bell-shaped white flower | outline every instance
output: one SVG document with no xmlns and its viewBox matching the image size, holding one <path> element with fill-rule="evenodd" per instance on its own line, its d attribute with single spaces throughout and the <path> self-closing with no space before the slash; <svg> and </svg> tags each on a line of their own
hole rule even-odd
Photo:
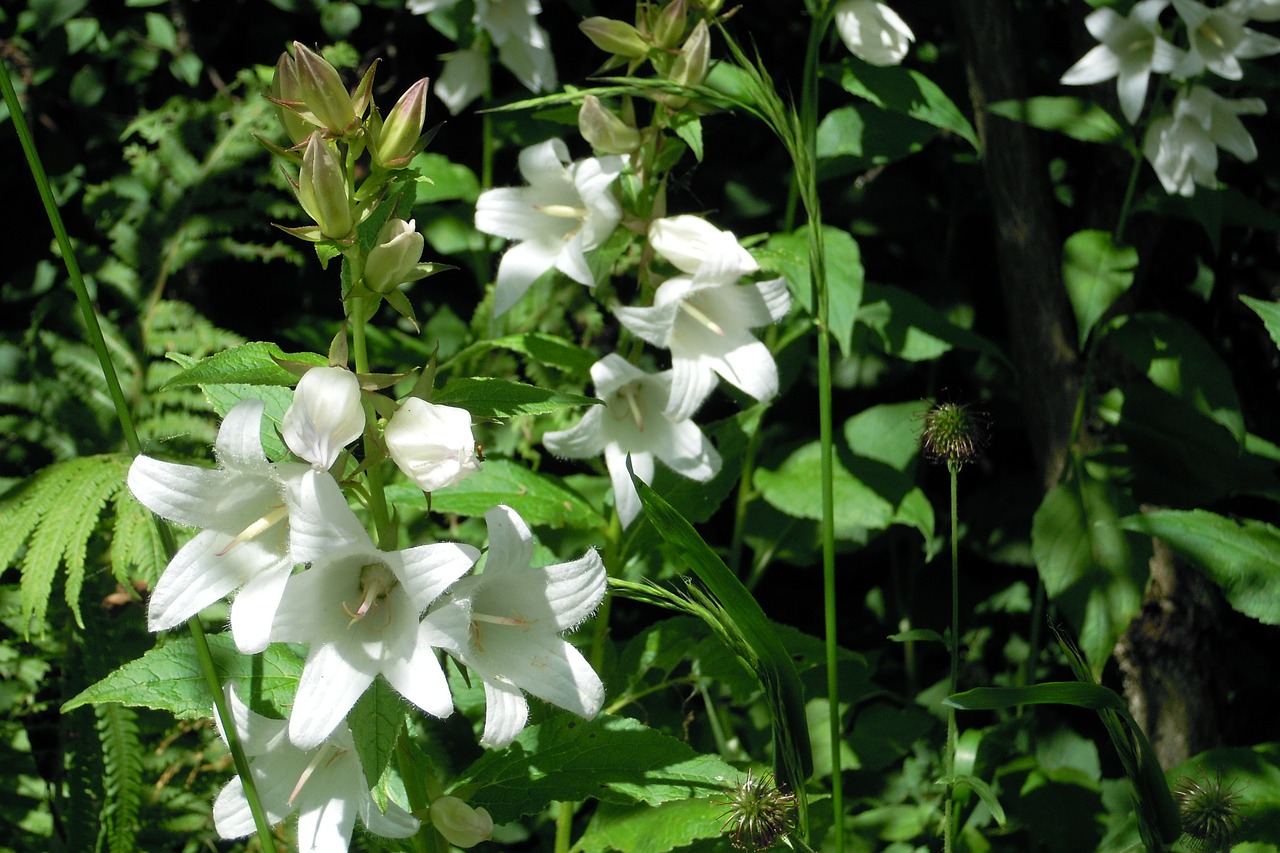
<svg viewBox="0 0 1280 853">
<path fill-rule="evenodd" d="M 834 20 L 839 35 L 850 52 L 867 63 L 877 66 L 892 66 L 900 64 L 915 37 L 908 25 L 888 6 L 874 0 L 840 0 L 835 9 Z"/>
<path fill-rule="evenodd" d="M 289 605 L 278 612 L 271 639 L 309 645 L 288 728 L 293 745 L 306 749 L 316 747 L 329 737 L 379 673 L 407 700 L 440 718 L 452 712 L 452 697 L 432 647 L 450 644 L 460 625 L 423 624 L 421 616 L 432 602 L 473 565 L 480 553 L 470 546 L 450 543 L 427 544 L 398 551 L 380 551 L 349 507 L 336 482 L 327 472 L 311 470 L 289 486 L 288 494 L 291 516 L 291 549 L 296 559 L 311 564 L 309 569 L 290 578 L 284 594 Z"/>
<path fill-rule="evenodd" d="M 655 374 L 646 373 L 616 354 L 608 354 L 591 368 L 596 394 L 605 404 L 589 408 L 577 425 L 565 430 L 549 432 L 543 436 L 543 443 L 555 455 L 568 458 L 592 458 L 603 453 L 614 490 L 615 503 L 622 524 L 627 527 L 639 515 L 641 504 L 625 464 L 629 454 L 636 477 L 647 483 L 652 481 L 656 457 L 677 473 L 699 482 L 709 481 L 719 472 L 722 458 L 691 418 L 674 419 L 667 414 L 672 378 L 670 370 Z"/>
<path fill-rule="evenodd" d="M 1280 39 L 1253 30 L 1245 26 L 1247 19 L 1231 6 L 1211 8 L 1195 0 L 1172 0 L 1175 9 L 1186 25 L 1191 46 L 1171 75 L 1183 81 L 1199 74 L 1206 69 L 1219 76 L 1230 80 L 1240 80 L 1243 76 L 1243 69 L 1238 60 L 1262 57 L 1280 53 Z"/>
<path fill-rule="evenodd" d="M 401 471 L 426 493 L 451 485 L 480 470 L 470 413 L 460 408 L 434 404 L 412 396 L 405 401 L 385 426 L 384 438 L 389 454 Z"/>
<path fill-rule="evenodd" d="M 1126 18 L 1108 7 L 1100 7 L 1084 18 L 1087 29 L 1100 43 L 1089 51 L 1062 76 L 1060 82 L 1065 85 L 1088 85 L 1117 77 L 1117 93 L 1123 114 L 1130 123 L 1135 123 L 1142 111 L 1152 72 L 1166 73 L 1173 69 L 1183 53 L 1160 36 L 1159 16 L 1168 6 L 1168 0 L 1140 0 Z"/>
<path fill-rule="evenodd" d="M 489 90 L 490 82 L 489 60 L 484 52 L 474 49 L 466 49 L 453 52 L 444 57 L 444 65 L 434 88 L 435 93 L 454 116 L 461 113 L 469 104 Z"/>
<path fill-rule="evenodd" d="M 282 418 L 282 436 L 292 452 L 319 469 L 331 468 L 344 447 L 360 437 L 365 427 L 365 415 L 361 405 L 359 380 L 352 372 L 340 367 L 313 367 L 301 377 L 295 390 L 293 401 Z"/>
<path fill-rule="evenodd" d="M 307 853 L 344 853 L 348 850 L 357 815 L 370 833 L 389 838 L 408 838 L 418 830 L 419 822 L 394 803 L 389 803 L 384 814 L 373 801 L 350 730 L 344 724 L 312 749 L 299 749 L 287 739 L 287 721 L 269 719 L 250 710 L 228 684 L 226 691 L 236 732 L 249 759 L 250 772 L 268 821 L 273 825 L 298 812 L 298 850 Z M 224 840 L 252 835 L 256 828 L 241 779 L 237 776 L 222 789 L 212 806 L 216 830 Z M 226 741 L 225 722 L 218 718 L 219 733 Z"/>
<path fill-rule="evenodd" d="M 492 818 L 485 808 L 473 808 L 461 799 L 451 796 L 441 796 L 432 801 L 429 808 L 431 823 L 449 843 L 463 849 L 468 849 L 492 837 L 494 824 Z"/>
<path fill-rule="evenodd" d="M 1144 153 L 1156 172 L 1166 192 L 1191 197 L 1196 185 L 1212 188 L 1217 186 L 1216 170 L 1218 161 L 1217 147 L 1229 151 L 1244 162 L 1250 162 L 1257 158 L 1257 146 L 1238 116 L 1250 114 L 1264 114 L 1267 108 L 1261 99 L 1225 99 L 1206 87 L 1193 86 L 1180 92 L 1174 101 L 1172 115 L 1153 121 L 1144 140 Z"/>
<path fill-rule="evenodd" d="M 499 264 L 494 299 L 494 312 L 497 316 L 508 310 L 538 277 L 555 267 L 575 281 L 593 288 L 595 281 L 584 255 L 602 244 L 621 220 L 621 208 L 610 189 L 625 164 L 621 156 L 609 155 L 570 163 L 567 148 L 561 139 L 552 139 L 525 149 L 519 154 L 519 167 L 528 187 L 488 189 L 477 200 L 475 223 L 479 231 L 517 241 L 503 256 Z"/>
<path fill-rule="evenodd" d="M 691 416 L 715 387 L 717 375 L 762 402 L 771 399 L 778 391 L 777 365 L 767 347 L 755 338 L 750 329 L 781 320 L 790 310 L 790 298 L 784 278 L 742 285 L 736 283 L 743 274 L 759 270 L 754 260 L 742 250 L 731 233 L 695 228 L 685 224 L 654 229 L 655 245 L 672 252 L 671 261 L 681 269 L 694 270 L 693 274 L 673 277 L 659 286 L 651 308 L 618 307 L 613 310 L 621 323 L 634 334 L 655 346 L 670 349 L 672 364 L 671 398 L 666 412 L 677 422 Z M 677 230 L 687 235 L 681 239 L 668 239 Z M 705 247 L 707 254 L 698 262 L 696 253 Z"/>
<path fill-rule="evenodd" d="M 497 748 L 509 744 L 524 727 L 529 712 L 525 692 L 586 718 L 593 718 L 603 705 L 604 685 L 581 653 L 559 635 L 584 621 L 602 602 L 606 587 L 606 571 L 598 554 L 593 549 L 576 561 L 540 568 L 529 567 L 535 545 L 529 528 L 513 509 L 500 505 L 485 513 L 490 545 L 482 574 L 460 581 L 444 603 L 428 617 L 454 622 L 459 614 L 468 622 L 458 637 L 463 648 L 449 651 L 483 682 L 486 700 L 486 716 L 481 745 Z"/>
<path fill-rule="evenodd" d="M 702 217 L 686 214 L 654 220 L 648 229 L 648 241 L 656 252 L 684 273 L 697 274 L 709 258 L 714 259 L 718 275 L 736 278 L 758 271 L 759 267 L 752 256 L 741 247 L 732 233 L 717 228 Z"/>
<path fill-rule="evenodd" d="M 241 590 L 231 608 L 231 631 L 239 649 L 248 655 L 266 648 L 269 629 L 295 561 L 288 551 L 288 527 L 284 483 L 309 469 L 297 463 L 270 464 L 263 453 L 260 434 L 263 402 L 245 399 L 229 411 L 216 436 L 217 469 L 177 464 L 139 455 L 132 464 L 126 482 L 139 502 L 162 517 L 182 525 L 202 529 L 171 560 L 152 591 L 148 605 L 148 628 L 154 632 L 173 628 L 234 591 Z"/>
</svg>

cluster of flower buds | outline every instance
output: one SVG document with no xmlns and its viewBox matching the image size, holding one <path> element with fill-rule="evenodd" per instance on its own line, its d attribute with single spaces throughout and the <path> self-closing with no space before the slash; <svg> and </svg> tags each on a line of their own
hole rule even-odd
<svg viewBox="0 0 1280 853">
<path fill-rule="evenodd" d="M 710 36 L 708 24 L 720 10 L 721 2 L 698 3 L 687 0 L 672 0 L 664 5 L 638 3 L 636 25 L 600 16 L 589 17 L 579 24 L 580 31 L 597 47 L 611 55 L 603 67 L 607 69 L 623 65 L 632 73 L 647 60 L 660 78 L 683 87 L 697 86 L 704 81 L 708 72 Z M 689 100 L 679 94 L 661 93 L 659 99 L 675 110 L 683 107 Z M 690 25 L 690 18 L 696 18 L 696 22 Z"/>
</svg>

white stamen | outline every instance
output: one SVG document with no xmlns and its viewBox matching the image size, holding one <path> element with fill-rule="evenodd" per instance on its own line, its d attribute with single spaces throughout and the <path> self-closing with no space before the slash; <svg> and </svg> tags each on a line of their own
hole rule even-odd
<svg viewBox="0 0 1280 853">
<path fill-rule="evenodd" d="M 691 300 L 685 299 L 680 302 L 680 308 L 690 315 L 694 320 L 700 323 L 719 336 L 724 336 L 725 332 L 719 325 L 702 311 L 692 304 Z"/>
<path fill-rule="evenodd" d="M 263 533 L 287 516 L 287 507 L 283 504 L 276 507 L 260 518 L 256 520 L 235 537 L 222 549 L 214 555 L 220 557 L 225 555 L 238 545 L 255 538 Z"/>
</svg>

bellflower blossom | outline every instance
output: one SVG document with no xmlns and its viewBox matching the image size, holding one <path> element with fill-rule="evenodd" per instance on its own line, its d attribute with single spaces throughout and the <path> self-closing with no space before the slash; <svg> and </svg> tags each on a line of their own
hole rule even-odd
<svg viewBox="0 0 1280 853">
<path fill-rule="evenodd" d="M 506 312 L 540 275 L 554 267 L 581 284 L 594 287 L 595 281 L 584 254 L 602 244 L 621 220 L 622 211 L 610 188 L 621 173 L 625 161 L 621 156 L 609 155 L 570 163 L 567 147 L 561 139 L 552 139 L 520 151 L 518 168 L 529 186 L 486 190 L 477 199 L 475 225 L 481 232 L 519 241 L 503 255 L 498 269 L 493 308 L 495 316 Z"/>
<path fill-rule="evenodd" d="M 613 486 L 616 506 L 623 526 L 629 526 L 641 511 L 641 504 L 626 466 L 626 458 L 630 455 L 635 476 L 647 484 L 653 480 L 655 456 L 677 473 L 699 482 L 707 482 L 719 472 L 722 458 L 691 418 L 674 419 L 665 413 L 669 400 L 672 378 L 670 370 L 655 374 L 646 373 L 616 354 L 609 354 L 592 366 L 591 373 L 597 395 L 605 404 L 589 408 L 577 425 L 565 430 L 549 432 L 543 436 L 543 444 L 555 455 L 568 458 L 590 458 L 603 453 Z"/>
<path fill-rule="evenodd" d="M 1064 73 L 1060 81 L 1063 85 L 1089 85 L 1117 77 L 1117 92 L 1122 112 L 1130 123 L 1136 123 L 1144 104 L 1152 72 L 1166 73 L 1172 70 L 1182 56 L 1182 52 L 1160 36 L 1158 17 L 1168 6 L 1168 0 L 1141 0 L 1132 9 L 1128 17 L 1122 16 L 1109 7 L 1098 8 L 1085 17 L 1085 24 L 1090 33 L 1100 42 Z"/>
<path fill-rule="evenodd" d="M 649 236 L 656 250 L 681 270 L 693 274 L 671 277 L 657 289 L 652 308 L 616 307 L 613 312 L 627 329 L 647 342 L 670 350 L 672 363 L 671 397 L 666 411 L 674 422 L 690 418 L 714 388 L 717 375 L 760 401 L 770 400 L 778 391 L 777 365 L 767 347 L 755 338 L 750 329 L 782 320 L 790 310 L 790 297 L 784 277 L 739 286 L 738 278 L 760 268 L 740 246 L 730 232 L 721 231 L 694 217 L 677 217 L 653 222 Z"/>
<path fill-rule="evenodd" d="M 1246 18 L 1238 11 L 1230 6 L 1211 8 L 1195 0 L 1172 0 L 1175 9 L 1187 26 L 1191 46 L 1182 60 L 1171 73 L 1177 79 L 1184 80 L 1196 76 L 1206 69 L 1225 79 L 1240 80 L 1244 75 L 1239 60 L 1257 58 L 1280 53 L 1280 39 L 1253 30 L 1245 26 Z"/>
<path fill-rule="evenodd" d="M 1167 193 L 1191 197 L 1197 185 L 1216 189 L 1217 148 L 1221 147 L 1247 163 L 1257 158 L 1257 146 L 1240 120 L 1239 115 L 1266 113 L 1265 103 L 1260 99 L 1225 99 L 1204 86 L 1193 86 L 1177 94 L 1171 114 L 1152 121 L 1144 140 L 1144 154 L 1151 163 Z"/>
<path fill-rule="evenodd" d="M 403 473 L 426 493 L 457 483 L 481 469 L 476 452 L 476 443 L 472 430 L 470 413 L 461 408 L 433 404 L 420 398 L 410 397 L 404 401 L 385 426 L 384 439 L 390 456 Z"/>
<path fill-rule="evenodd" d="M 297 561 L 311 563 L 309 570 L 290 577 L 286 591 L 291 606 L 277 614 L 271 640 L 307 644 L 310 648 L 299 683 L 289 726 L 290 739 L 297 748 L 312 749 L 329 737 L 379 673 L 409 702 L 440 718 L 452 713 L 452 698 L 433 648 L 449 641 L 460 626 L 421 622 L 421 613 L 472 566 L 480 553 L 470 546 L 450 543 L 427 544 L 398 551 L 380 551 L 349 507 L 335 480 L 326 472 L 312 470 L 289 484 L 288 497 L 291 515 L 290 547 Z"/>
<path fill-rule="evenodd" d="M 235 728 L 249 760 L 250 771 L 267 819 L 273 826 L 298 811 L 298 850 L 307 853 L 344 853 L 348 850 L 357 814 L 370 833 L 390 838 L 408 838 L 418 830 L 419 822 L 394 803 L 389 803 L 384 814 L 373 801 L 350 730 L 344 724 L 314 748 L 303 750 L 291 744 L 287 737 L 287 721 L 267 718 L 250 710 L 228 684 L 226 692 Z M 254 833 L 256 828 L 241 779 L 237 775 L 221 790 L 212 807 L 216 830 L 223 839 L 241 838 Z M 217 719 L 219 732 L 226 741 L 225 721 Z"/>
<path fill-rule="evenodd" d="M 499 62 L 513 73 L 524 87 L 534 92 L 551 91 L 558 87 L 556 70 L 547 32 L 537 24 L 536 17 L 541 11 L 539 0 L 475 0 L 475 9 L 472 20 L 476 28 L 487 32 L 498 51 Z M 457 114 L 488 88 L 488 61 L 481 52 L 470 48 L 448 56 L 436 89 L 437 94 L 453 114 Z M 459 0 L 409 0 L 407 7 L 412 14 L 424 14 L 456 6 Z"/>
<path fill-rule="evenodd" d="M 313 367 L 299 379 L 292 402 L 283 417 L 281 430 L 283 438 L 291 451 L 320 469 L 330 469 L 344 447 L 360 437 L 365 427 L 365 416 L 361 406 L 359 381 L 354 373 L 339 367 Z"/>
<path fill-rule="evenodd" d="M 598 554 L 592 549 L 576 561 L 540 568 L 530 568 L 534 545 L 530 530 L 515 511 L 501 504 L 485 513 L 490 545 L 483 573 L 459 582 L 444 603 L 428 617 L 455 623 L 458 615 L 468 621 L 456 638 L 461 648 L 448 650 L 483 681 L 486 700 L 486 716 L 481 745 L 497 748 L 509 744 L 524 727 L 529 712 L 525 692 L 586 718 L 593 718 L 603 705 L 604 685 L 581 653 L 559 635 L 587 619 L 601 603 L 606 589 L 606 571 Z"/>
<path fill-rule="evenodd" d="M 217 469 L 175 464 L 140 455 L 133 461 L 127 478 L 128 486 L 141 504 L 172 522 L 202 529 L 171 560 L 152 591 L 148 606 L 148 628 L 154 632 L 172 628 L 236 590 L 241 590 L 231 608 L 231 629 L 239 650 L 250 655 L 267 646 L 269 629 L 295 561 L 289 552 L 285 484 L 300 477 L 308 468 L 298 463 L 270 464 L 263 452 L 260 432 L 264 403 L 245 399 L 232 408 L 224 419 L 216 439 Z"/>
<path fill-rule="evenodd" d="M 877 66 L 894 66 L 900 64 L 915 37 L 908 25 L 888 6 L 874 0 L 840 0 L 835 7 L 834 22 L 841 39 L 850 52 L 867 63 Z"/>
</svg>

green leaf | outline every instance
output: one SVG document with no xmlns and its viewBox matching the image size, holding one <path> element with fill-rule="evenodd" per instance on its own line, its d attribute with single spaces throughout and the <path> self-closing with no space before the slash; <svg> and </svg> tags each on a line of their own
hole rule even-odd
<svg viewBox="0 0 1280 853">
<path fill-rule="evenodd" d="M 1147 565 L 1151 552 L 1149 539 L 1121 531 L 1114 522 L 1121 516 L 1136 512 L 1134 501 L 1113 484 L 1084 476 L 1082 466 L 1076 468 L 1079 477 L 1057 485 L 1044 499 L 1035 514 L 1032 527 L 1032 553 L 1045 590 L 1059 610 L 1080 635 L 1080 642 L 1096 679 L 1119 638 L 1140 607 L 1148 573 Z"/>
<path fill-rule="evenodd" d="M 201 359 L 168 380 L 160 390 L 196 385 L 236 384 L 276 386 L 293 386 L 297 381 L 297 375 L 278 365 L 277 361 L 292 361 L 321 366 L 327 365 L 327 357 L 312 353 L 285 354 L 276 344 L 268 342 L 251 342 Z"/>
<path fill-rule="evenodd" d="M 761 467 L 756 470 L 753 483 L 767 503 L 782 512 L 793 517 L 817 520 L 823 517 L 822 496 L 814 486 L 820 480 L 822 447 L 816 440 L 794 451 L 775 471 Z M 836 530 L 839 538 L 855 538 L 858 529 L 882 530 L 891 525 L 896 507 L 870 486 L 857 478 L 836 458 L 833 467 L 833 484 Z"/>
<path fill-rule="evenodd" d="M 1128 134 L 1124 126 L 1107 111 L 1095 103 L 1071 96 L 1042 96 L 1021 100 L 1007 100 L 987 105 L 987 110 L 993 114 L 1041 129 L 1060 133 L 1085 142 L 1112 143 L 1125 139 Z"/>
<path fill-rule="evenodd" d="M 536 526 L 591 528 L 602 528 L 606 521 L 580 494 L 568 488 L 557 478 L 535 472 L 523 464 L 501 459 L 491 459 L 482 465 L 481 470 L 452 486 L 433 492 L 431 506 L 434 511 L 470 516 L 480 516 L 497 504 L 505 504 L 516 510 L 527 523 Z M 414 488 L 419 500 L 422 493 Z"/>
<path fill-rule="evenodd" d="M 972 775 L 958 775 L 952 780 L 956 786 L 966 785 L 973 790 L 988 808 L 1000 827 L 1005 826 L 1007 819 L 1004 811 L 996 795 L 989 785 L 982 780 Z"/>
<path fill-rule="evenodd" d="M 598 357 L 594 352 L 565 339 L 549 334 L 533 332 L 479 341 L 465 348 L 449 359 L 440 369 L 443 373 L 454 365 L 493 349 L 504 349 L 527 355 L 543 364 L 561 369 L 576 375 L 586 376 Z"/>
<path fill-rule="evenodd" d="M 955 134 L 969 142 L 976 152 L 980 147 L 978 137 L 972 126 L 950 98 L 935 84 L 920 72 L 899 66 L 887 67 L 873 66 L 854 57 L 846 58 L 840 84 L 847 92 L 865 99 L 882 108 L 907 115 L 914 119 Z"/>
<path fill-rule="evenodd" d="M 861 103 L 835 109 L 824 116 L 817 129 L 816 154 L 819 161 L 819 181 L 826 181 L 862 172 L 902 160 L 920 151 L 938 135 L 936 129 L 900 113 L 885 110 L 870 104 Z"/>
<path fill-rule="evenodd" d="M 480 192 L 479 181 L 472 170 L 465 166 L 451 161 L 439 153 L 423 152 L 411 162 L 410 167 L 418 171 L 426 180 L 419 183 L 414 204 L 420 206 L 443 201 L 462 201 L 473 205 Z"/>
<path fill-rule="evenodd" d="M 957 323 L 910 292 L 894 286 L 867 283 L 863 303 L 857 319 L 875 335 L 875 339 L 885 353 L 910 362 L 931 361 L 954 348 L 966 349 L 982 353 L 1006 365 L 1010 363 L 1002 351 L 992 342 Z"/>
<path fill-rule="evenodd" d="M 1065 287 L 1077 321 L 1078 343 L 1082 350 L 1097 321 L 1132 284 L 1139 260 L 1137 250 L 1132 247 L 1115 245 L 1109 232 L 1087 229 L 1071 235 L 1064 244 L 1062 270 Z"/>
<path fill-rule="evenodd" d="M 802 793 L 813 766 L 801 683 L 793 662 L 759 604 L 685 519 L 664 500 L 633 474 L 632 478 L 649 522 L 661 533 L 670 553 L 674 554 L 694 572 L 718 602 L 740 633 L 756 660 L 748 662 L 759 678 L 772 717 L 777 778 L 798 795 L 802 826 L 807 825 L 807 812 Z"/>
<path fill-rule="evenodd" d="M 224 417 L 237 404 L 247 399 L 261 400 L 264 404 L 260 436 L 266 458 L 272 461 L 283 461 L 291 455 L 281 436 L 283 418 L 293 399 L 293 388 L 269 385 L 229 384 L 209 384 L 199 386 L 219 416 Z"/>
<path fill-rule="evenodd" d="M 1280 529 L 1259 521 L 1230 519 L 1205 510 L 1162 510 L 1125 517 L 1117 522 L 1122 528 L 1162 539 L 1177 551 L 1194 562 L 1204 574 L 1220 586 L 1227 599 L 1237 611 L 1271 625 L 1280 624 Z"/>
<path fill-rule="evenodd" d="M 1019 688 L 1000 688 L 994 687 L 976 688 L 945 698 L 944 704 L 962 710 L 995 710 L 1035 704 L 1062 704 L 1094 710 L 1110 710 L 1127 712 L 1127 706 L 1122 698 L 1111 689 L 1100 685 L 1073 681 L 1069 682 L 1047 682 Z"/>
<path fill-rule="evenodd" d="M 606 853 L 610 851 L 625 851 L 629 853 L 662 853 L 684 847 L 701 839 L 721 837 L 726 808 L 723 798 L 702 798 L 670 801 L 656 805 L 626 806 L 604 803 L 597 809 L 588 829 L 573 847 L 571 853 Z"/>
<path fill-rule="evenodd" d="M 485 807 L 497 823 L 506 823 L 524 815 L 538 813 L 553 801 L 577 801 L 593 798 L 612 803 L 642 803 L 649 806 L 675 801 L 721 794 L 738 774 L 717 756 L 699 754 L 683 741 L 646 727 L 634 719 L 603 715 L 589 722 L 566 713 L 558 714 L 543 723 L 525 728 L 510 746 L 487 752 L 464 771 L 448 792 L 466 798 L 473 807 Z"/>
<path fill-rule="evenodd" d="M 672 128 L 678 137 L 686 143 L 697 161 L 702 162 L 704 150 L 701 122 L 695 112 L 677 112 L 672 121 Z"/>
<path fill-rule="evenodd" d="M 85 705 L 111 702 L 166 711 L 181 719 L 199 719 L 211 716 L 213 704 L 196 654 L 195 643 L 190 637 L 176 637 L 125 664 L 101 680 L 87 688 L 62 706 L 63 714 Z M 289 708 L 302 670 L 302 661 L 284 645 L 272 644 L 259 657 L 240 654 L 228 633 L 207 637 L 215 667 L 221 682 L 235 679 L 241 698 L 258 711 Z"/>
<path fill-rule="evenodd" d="M 1188 322 L 1169 315 L 1152 313 L 1129 316 L 1110 337 L 1130 361 L 1150 379 L 1153 384 L 1225 427 L 1238 444 L 1244 441 L 1246 430 L 1231 371 L 1214 349 Z"/>
<path fill-rule="evenodd" d="M 1273 342 L 1280 348 L 1280 303 L 1264 301 L 1242 294 L 1239 298 L 1261 318 Z"/>
<path fill-rule="evenodd" d="M 831 331 L 845 357 L 851 356 L 854 324 L 862 302 L 864 275 L 858 244 L 848 232 L 824 225 L 823 238 L 829 305 L 829 320 Z M 786 277 L 793 296 L 812 316 L 815 312 L 812 300 L 813 291 L 809 265 L 808 230 L 805 226 L 789 234 L 773 234 L 763 250 L 758 250 L 755 255 L 762 268 L 777 272 Z"/>
<path fill-rule="evenodd" d="M 454 378 L 432 396 L 432 402 L 464 408 L 475 418 L 499 418 L 543 414 L 563 408 L 599 404 L 599 399 L 573 394 L 557 392 L 522 383 L 492 378 Z"/>
<path fill-rule="evenodd" d="M 397 739 L 404 728 L 405 715 L 408 707 L 398 693 L 387 684 L 384 678 L 377 677 L 370 688 L 356 702 L 347 718 L 362 765 L 368 787 L 375 788 L 393 756 Z"/>
</svg>

